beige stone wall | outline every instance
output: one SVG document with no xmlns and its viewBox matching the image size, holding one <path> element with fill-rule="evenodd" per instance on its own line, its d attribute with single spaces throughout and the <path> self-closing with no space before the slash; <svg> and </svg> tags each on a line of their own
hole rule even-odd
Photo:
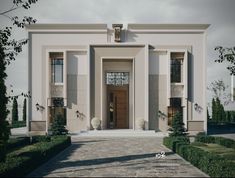
<svg viewBox="0 0 235 178">
<path fill-rule="evenodd" d="M 159 88 L 158 81 L 158 75 L 149 75 L 149 96 L 150 94 L 149 101 L 149 129 L 152 130 L 158 130 L 159 128 L 158 118 L 157 116 L 159 108 L 159 103 L 158 86 Z"/>
<path fill-rule="evenodd" d="M 167 122 L 167 94 L 166 87 L 167 83 L 166 82 L 167 76 L 165 75 L 149 75 L 149 96 L 150 94 L 149 101 L 149 128 L 150 130 L 154 130 L 167 131 L 168 127 Z M 158 117 L 158 111 L 161 111 L 163 114 L 164 112 L 165 117 Z"/>
<path fill-rule="evenodd" d="M 29 131 L 45 131 L 46 129 L 46 121 L 30 121 L 29 124 Z"/>
<path fill-rule="evenodd" d="M 161 111 L 166 116 L 167 116 L 167 99 L 168 101 L 167 96 L 167 76 L 165 75 L 159 75 L 159 88 L 158 92 L 159 96 L 159 111 Z M 162 131 L 167 131 L 168 127 L 167 121 L 168 123 L 167 117 L 162 117 L 163 118 L 159 118 L 159 129 Z"/>
<path fill-rule="evenodd" d="M 204 122 L 202 121 L 188 121 L 188 131 L 204 131 Z"/>
<path fill-rule="evenodd" d="M 67 110 L 67 127 L 69 131 L 74 132 L 82 130 L 87 130 L 88 114 L 87 101 L 88 103 L 88 91 L 87 84 L 88 76 L 86 68 L 87 66 L 87 58 L 86 53 L 82 52 L 74 51 L 76 52 L 68 52 L 67 55 Z M 76 110 L 77 112 L 78 110 L 79 114 L 78 117 L 76 112 Z"/>
</svg>

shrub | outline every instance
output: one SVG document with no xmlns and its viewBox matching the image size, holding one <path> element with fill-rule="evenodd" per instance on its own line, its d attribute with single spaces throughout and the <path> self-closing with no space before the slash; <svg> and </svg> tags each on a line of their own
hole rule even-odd
<svg viewBox="0 0 235 178">
<path fill-rule="evenodd" d="M 215 137 L 215 143 L 229 148 L 234 148 L 235 150 L 235 141 L 231 139 L 222 137 Z"/>
<path fill-rule="evenodd" d="M 188 137 L 183 137 L 183 136 L 181 137 L 164 137 L 163 142 L 163 144 L 174 152 L 176 151 L 176 147 L 180 146 L 178 145 L 189 144 L 190 142 Z"/>
<path fill-rule="evenodd" d="M 71 138 L 67 136 L 55 136 L 57 137 L 52 137 L 50 142 L 44 142 L 46 141 L 36 143 L 15 151 L 8 154 L 5 162 L 0 163 L 0 177 L 6 177 L 23 176 L 27 175 L 29 173 L 37 167 L 48 160 L 52 157 L 57 154 L 71 144 Z"/>
<path fill-rule="evenodd" d="M 234 148 L 235 150 L 235 141 L 231 139 L 222 137 L 217 137 L 209 136 L 201 134 L 198 134 L 195 139 L 196 142 L 210 143 L 214 143 L 230 148 Z"/>
<path fill-rule="evenodd" d="M 235 168 L 234 170 L 235 163 L 231 161 L 219 156 L 214 153 L 208 152 L 201 149 L 192 145 L 189 145 L 186 144 L 182 145 L 178 146 L 180 147 L 176 147 L 176 153 L 177 153 L 192 164 L 200 169 L 207 174 L 212 177 L 233 177 L 235 174 Z"/>
<path fill-rule="evenodd" d="M 215 143 L 215 137 L 205 135 L 204 133 L 200 133 L 196 135 L 195 140 L 196 142 L 211 143 Z"/>
<path fill-rule="evenodd" d="M 52 135 L 64 135 L 68 134 L 68 130 L 65 128 L 64 121 L 64 117 L 61 115 L 57 115 L 57 116 L 54 120 L 51 127 Z"/>
<path fill-rule="evenodd" d="M 31 143 L 44 142 L 50 142 L 51 141 L 51 137 L 49 136 L 41 135 L 37 135 L 39 136 L 32 136 L 31 141 Z"/>
<path fill-rule="evenodd" d="M 6 155 L 6 151 L 5 144 L 1 143 L 0 143 L 0 162 L 5 160 L 5 155 L 6 157 L 5 153 Z"/>
<path fill-rule="evenodd" d="M 21 137 L 17 138 L 10 138 L 8 141 L 7 146 L 6 146 L 8 151 L 10 151 L 10 150 L 25 146 L 30 144 L 30 138 L 28 137 Z"/>
</svg>

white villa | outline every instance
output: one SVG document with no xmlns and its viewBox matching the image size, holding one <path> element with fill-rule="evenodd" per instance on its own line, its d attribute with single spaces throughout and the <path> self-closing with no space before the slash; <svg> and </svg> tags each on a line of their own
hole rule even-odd
<svg viewBox="0 0 235 178">
<path fill-rule="evenodd" d="M 47 132 L 54 118 L 60 115 L 64 119 L 67 129 L 71 132 L 75 132 L 93 129 L 91 125 L 91 118 L 98 117 L 101 121 L 100 129 L 137 129 L 140 119 L 144 120 L 144 130 L 166 131 L 171 127 L 173 116 L 177 111 L 182 112 L 184 124 L 188 131 L 207 131 L 206 86 L 206 31 L 209 26 L 208 24 L 129 24 L 125 27 L 121 24 L 114 24 L 110 27 L 106 24 L 34 24 L 27 26 L 29 41 L 28 67 L 29 87 L 32 97 L 29 101 L 28 112 L 28 128 L 30 132 Z"/>
</svg>

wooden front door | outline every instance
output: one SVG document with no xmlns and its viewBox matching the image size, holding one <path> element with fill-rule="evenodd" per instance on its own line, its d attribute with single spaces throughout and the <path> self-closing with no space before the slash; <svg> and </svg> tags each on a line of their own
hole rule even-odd
<svg viewBox="0 0 235 178">
<path fill-rule="evenodd" d="M 116 129 L 124 129 L 129 128 L 129 107 L 128 85 L 120 86 L 109 86 L 108 84 L 107 89 L 107 113 L 108 123 L 107 127 L 111 129 L 113 128 Z"/>
</svg>

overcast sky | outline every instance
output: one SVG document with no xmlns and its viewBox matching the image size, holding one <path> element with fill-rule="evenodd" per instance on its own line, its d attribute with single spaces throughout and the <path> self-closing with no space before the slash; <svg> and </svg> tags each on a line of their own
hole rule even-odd
<svg viewBox="0 0 235 178">
<path fill-rule="evenodd" d="M 207 83 L 219 79 L 223 79 L 226 84 L 231 85 L 231 78 L 224 64 L 213 63 L 217 56 L 214 47 L 220 45 L 227 47 L 235 46 L 235 0 L 37 0 L 40 1 L 29 10 L 24 10 L 20 9 L 12 13 L 20 16 L 29 15 L 37 19 L 37 23 L 107 23 L 110 28 L 112 23 L 122 23 L 125 25 L 129 23 L 202 23 L 211 24 L 208 30 L 207 45 Z M 27 47 L 24 47 L 24 51 L 18 56 L 16 61 L 9 66 L 7 71 L 8 75 L 7 83 L 8 87 L 11 83 L 14 86 L 15 92 L 27 91 L 27 87 L 28 83 L 27 78 Z M 0 12 L 11 7 L 11 0 L 0 0 Z M 13 32 L 15 37 L 19 39 L 27 36 L 26 30 L 17 30 Z M 0 21 L 1 27 L 9 24 L 9 20 L 3 17 L 0 17 Z"/>
</svg>

